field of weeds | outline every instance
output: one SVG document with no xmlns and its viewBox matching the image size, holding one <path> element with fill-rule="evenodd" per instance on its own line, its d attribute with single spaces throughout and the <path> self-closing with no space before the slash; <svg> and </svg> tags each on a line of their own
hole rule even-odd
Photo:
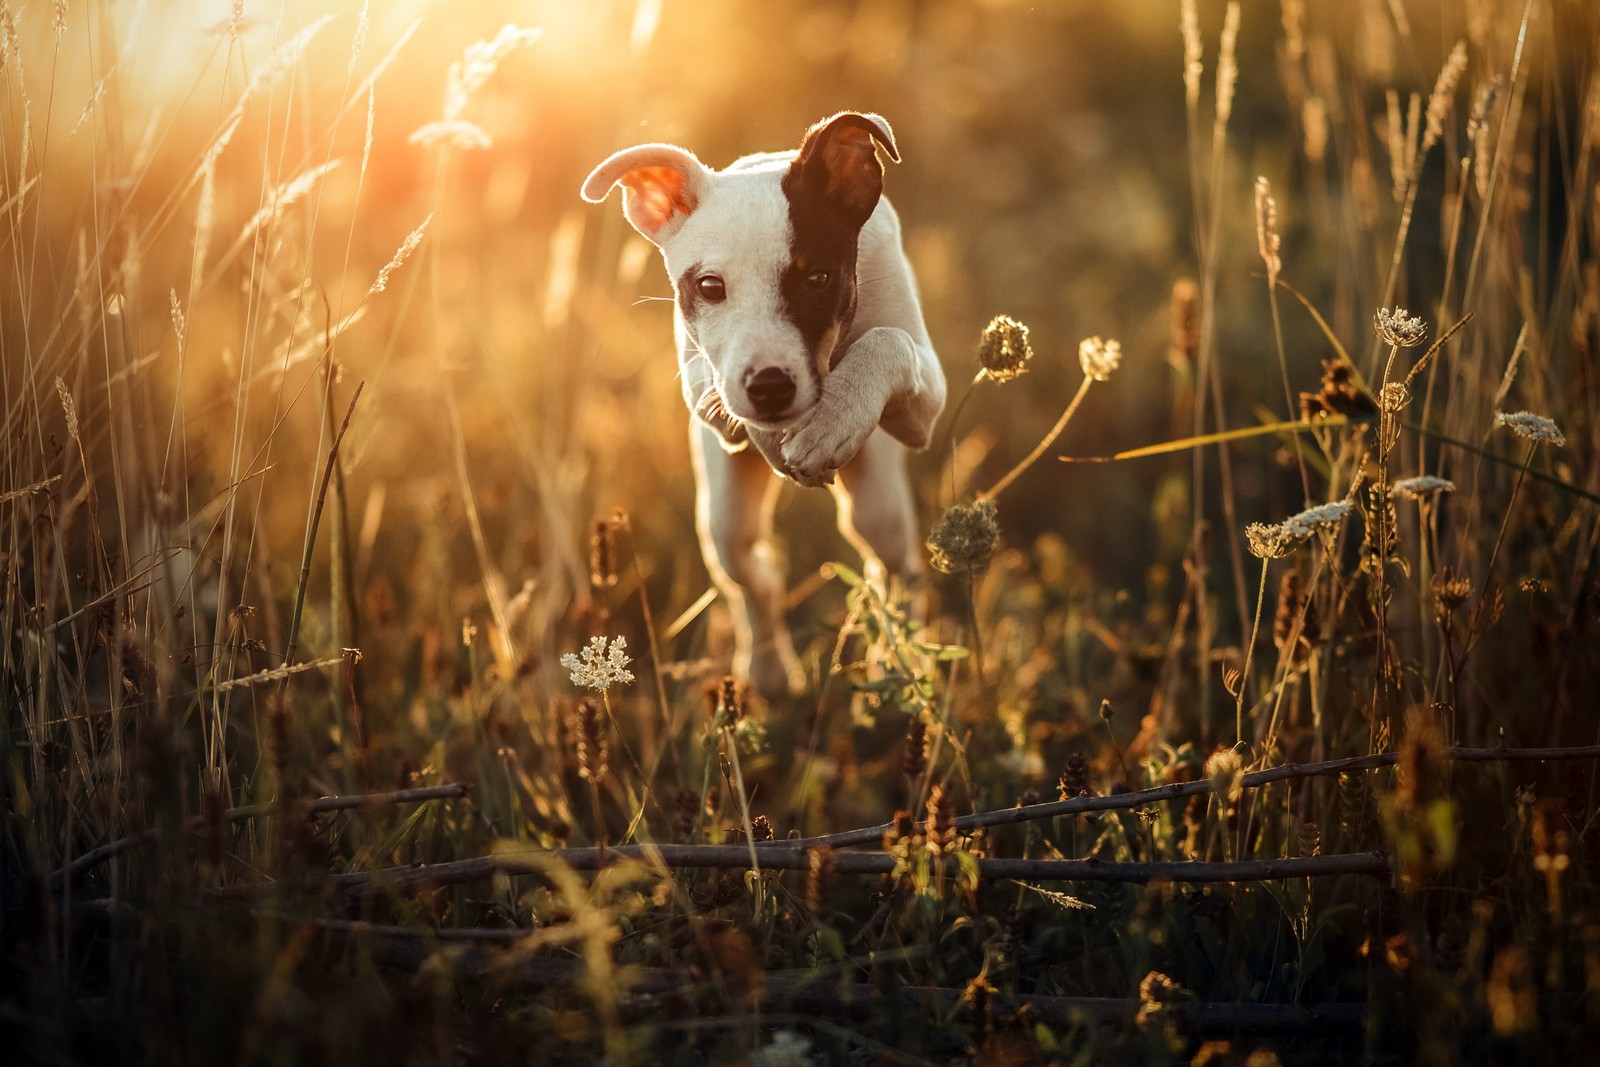
<svg viewBox="0 0 1600 1067">
<path fill-rule="evenodd" d="M 1411 1064 L 1585 1062 L 1600 1028 L 1600 9 L 1590 0 L 1350 0 L 1347 4 L 962 0 L 195 3 L 0 2 L 0 953 L 0 1046 L 11 1063 L 716 1063 Z M 617 208 L 579 200 L 588 169 L 616 149 L 652 139 L 687 145 L 710 164 L 796 144 L 808 124 L 844 108 L 886 115 L 905 159 L 886 173 L 953 399 L 914 476 L 932 571 L 911 590 L 872 581 L 835 531 L 827 494 L 786 486 L 778 526 L 806 692 L 768 703 L 728 675 L 733 634 L 700 555 L 666 276 Z"/>
</svg>

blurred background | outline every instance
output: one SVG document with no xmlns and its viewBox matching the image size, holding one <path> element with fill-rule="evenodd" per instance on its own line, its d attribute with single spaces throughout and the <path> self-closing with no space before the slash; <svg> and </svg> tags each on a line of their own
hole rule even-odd
<svg viewBox="0 0 1600 1067">
<path fill-rule="evenodd" d="M 794 146 L 809 123 L 844 108 L 881 112 L 893 125 L 905 160 L 886 175 L 955 398 L 972 378 L 979 331 L 1000 312 L 1028 322 L 1039 356 L 1017 384 L 978 386 L 955 429 L 956 451 L 917 459 L 925 520 L 992 481 L 1040 438 L 1078 384 L 1077 341 L 1093 334 L 1121 340 L 1123 369 L 1093 393 L 1052 453 L 1094 457 L 1194 433 L 1297 416 L 1284 390 L 1314 392 L 1336 336 L 1370 375 L 1375 307 L 1406 303 L 1434 322 L 1465 309 L 1447 287 L 1475 286 L 1474 357 L 1445 372 L 1482 428 L 1512 352 L 1527 349 L 1506 405 L 1550 412 L 1574 433 L 1592 420 L 1592 369 L 1570 341 L 1593 192 L 1579 185 L 1593 140 L 1582 109 L 1595 48 L 1593 4 L 1571 0 L 1537 4 L 1525 60 L 1518 48 L 1521 3 L 1248 4 L 1237 29 L 1237 88 L 1225 134 L 1214 127 L 1222 2 L 1195 5 L 1201 76 L 1187 101 L 1179 4 L 1165 1 L 861 0 L 749 4 L 734 0 L 233 5 L 123 2 L 7 8 L 3 289 L 8 493 L 76 469 L 92 475 L 60 505 L 92 523 L 65 522 L 56 564 L 13 554 L 12 579 L 54 610 L 152 581 L 148 644 L 191 673 L 245 635 L 226 672 L 280 663 L 304 586 L 298 648 L 316 660 L 359 646 L 364 702 L 388 716 L 450 697 L 474 672 L 461 622 L 483 625 L 501 678 L 534 676 L 536 694 L 565 687 L 555 659 L 593 631 L 588 545 L 594 521 L 626 511 L 641 565 L 612 602 L 644 580 L 659 622 L 677 619 L 709 586 L 692 535 L 692 491 L 671 340 L 669 286 L 651 248 L 627 227 L 617 204 L 583 205 L 576 190 L 592 165 L 617 149 L 649 139 L 680 143 L 718 167 L 747 152 Z M 1038 463 L 1000 501 L 1005 548 L 989 603 L 1005 616 L 1008 575 L 1026 574 L 1095 615 L 1102 678 L 1128 657 L 1114 634 L 1172 614 L 1200 499 L 1213 528 L 1216 632 L 1236 644 L 1254 582 L 1228 566 L 1244 522 L 1283 517 L 1305 502 L 1292 453 L 1265 437 L 1232 448 L 1224 513 L 1216 449 L 1108 464 Z M 820 658 L 835 641 L 844 592 L 806 577 L 843 552 L 825 495 L 787 488 L 780 508 L 802 643 Z M 1468 233 L 1450 259 L 1452 213 L 1483 198 L 1463 169 L 1474 100 L 1505 147 L 1508 206 L 1483 257 Z M 1471 47 L 1408 213 L 1394 156 L 1458 39 Z M 1281 293 L 1284 371 L 1280 373 L 1252 200 L 1258 174 L 1274 190 L 1284 275 L 1328 323 Z M 1206 275 L 1219 385 L 1197 424 L 1194 308 L 1172 294 Z M 727 654 L 716 608 L 685 621 L 662 658 L 691 665 Z M 319 493 L 328 451 L 357 383 L 363 384 L 332 483 Z M 1513 74 L 1527 115 L 1501 134 Z M 1405 260 L 1387 285 L 1401 220 L 1411 227 Z M 302 584 L 302 546 L 314 520 L 322 525 Z"/>
</svg>

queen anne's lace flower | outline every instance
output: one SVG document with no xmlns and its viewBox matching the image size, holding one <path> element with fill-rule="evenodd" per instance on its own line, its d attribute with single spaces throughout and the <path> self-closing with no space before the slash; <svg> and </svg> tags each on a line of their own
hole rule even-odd
<svg viewBox="0 0 1600 1067">
<path fill-rule="evenodd" d="M 604 690 L 614 684 L 634 682 L 634 675 L 625 668 L 631 660 L 625 655 L 626 639 L 620 636 L 608 642 L 605 638 L 596 636 L 590 639 L 589 645 L 578 653 L 567 653 L 561 657 L 560 664 L 571 672 L 571 681 L 575 686 Z"/>
<path fill-rule="evenodd" d="M 1374 324 L 1377 333 L 1385 342 L 1398 347 L 1411 347 L 1421 344 L 1426 337 L 1426 325 L 1420 316 L 1411 316 L 1407 309 L 1402 307 L 1390 308 L 1385 307 L 1379 309 L 1375 317 Z"/>
<path fill-rule="evenodd" d="M 1401 497 L 1417 500 L 1423 500 L 1440 493 L 1453 491 L 1457 488 L 1453 481 L 1432 475 L 1423 475 L 1397 481 L 1391 486 L 1390 497 Z"/>
<path fill-rule="evenodd" d="M 1499 413 L 1496 417 L 1496 426 L 1508 426 L 1516 434 L 1535 443 L 1547 443 L 1565 447 L 1566 439 L 1553 420 L 1527 411 L 1511 413 Z"/>
</svg>

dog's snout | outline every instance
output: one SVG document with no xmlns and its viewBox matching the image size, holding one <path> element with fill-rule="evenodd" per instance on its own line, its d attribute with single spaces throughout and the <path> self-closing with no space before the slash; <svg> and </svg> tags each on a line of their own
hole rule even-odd
<svg viewBox="0 0 1600 1067">
<path fill-rule="evenodd" d="M 746 373 L 744 381 L 745 392 L 756 409 L 759 416 L 768 418 L 780 415 L 790 406 L 796 394 L 796 384 L 790 374 L 778 367 L 767 367 L 757 371 L 753 370 Z"/>
</svg>

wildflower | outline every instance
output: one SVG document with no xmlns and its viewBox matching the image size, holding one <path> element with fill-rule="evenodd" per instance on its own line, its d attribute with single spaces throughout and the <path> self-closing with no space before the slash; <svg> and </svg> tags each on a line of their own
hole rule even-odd
<svg viewBox="0 0 1600 1067">
<path fill-rule="evenodd" d="M 1095 381 L 1105 381 L 1119 367 L 1121 355 L 1120 344 L 1117 340 L 1103 340 L 1098 336 L 1085 339 L 1080 344 L 1079 351 L 1080 361 L 1084 374 Z"/>
<path fill-rule="evenodd" d="M 1246 528 L 1245 533 L 1250 552 L 1259 558 L 1266 559 L 1280 558 L 1289 552 L 1298 538 L 1288 528 L 1285 524 L 1275 524 L 1251 523 Z"/>
<path fill-rule="evenodd" d="M 1379 309 L 1375 317 L 1374 324 L 1378 335 L 1386 342 L 1396 347 L 1413 347 L 1422 343 L 1426 336 L 1426 325 L 1419 316 L 1411 316 L 1404 307 L 1397 307 L 1392 310 L 1385 307 Z"/>
<path fill-rule="evenodd" d="M 913 716 L 908 721 L 902 765 L 902 770 L 905 777 L 913 781 L 918 781 L 926 771 L 928 756 L 927 725 L 920 716 Z"/>
<path fill-rule="evenodd" d="M 625 668 L 631 660 L 625 654 L 626 644 L 625 637 L 619 636 L 608 643 L 605 637 L 592 637 L 588 646 L 579 653 L 567 653 L 561 657 L 560 664 L 571 672 L 572 685 L 603 690 L 616 683 L 632 683 L 635 676 Z"/>
<path fill-rule="evenodd" d="M 1081 752 L 1074 752 L 1068 758 L 1058 781 L 1059 789 L 1059 799 L 1063 801 L 1090 795 L 1089 780 L 1089 769 L 1087 761 Z"/>
<path fill-rule="evenodd" d="M 1565 447 L 1566 439 L 1552 419 L 1526 411 L 1507 414 L 1502 412 L 1496 415 L 1495 425 L 1508 427 L 1519 436 L 1535 443 L 1548 443 Z"/>
<path fill-rule="evenodd" d="M 945 510 L 925 544 L 931 553 L 931 564 L 940 572 L 953 575 L 982 573 L 987 567 L 996 549 L 999 535 L 996 507 L 992 500 L 982 499 L 971 505 L 957 504 Z"/>
<path fill-rule="evenodd" d="M 1347 501 L 1337 501 L 1312 507 L 1286 519 L 1282 524 L 1294 539 L 1299 540 L 1308 538 L 1317 532 L 1319 528 L 1330 528 L 1336 526 L 1350 510 L 1352 505 Z"/>
<path fill-rule="evenodd" d="M 1451 480 L 1430 475 L 1423 475 L 1397 481 L 1391 486 L 1390 494 L 1392 498 L 1402 497 L 1415 500 L 1425 500 L 1441 493 L 1454 491 L 1457 485 Z"/>
<path fill-rule="evenodd" d="M 982 334 L 977 358 L 981 366 L 980 376 L 1001 383 L 1009 382 L 1027 372 L 1027 365 L 1033 355 L 1027 325 L 1006 315 L 998 315 L 992 319 Z"/>
</svg>

